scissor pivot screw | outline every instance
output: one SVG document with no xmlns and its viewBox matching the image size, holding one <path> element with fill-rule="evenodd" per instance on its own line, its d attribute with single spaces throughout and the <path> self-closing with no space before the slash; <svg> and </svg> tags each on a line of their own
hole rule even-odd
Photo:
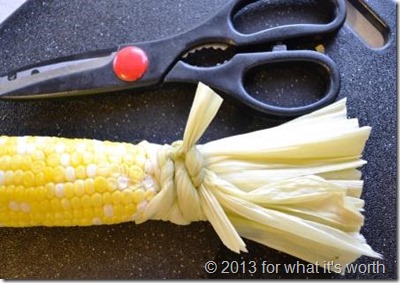
<svg viewBox="0 0 400 283">
<path fill-rule="evenodd" d="M 127 46 L 118 51 L 114 59 L 113 66 L 114 72 L 118 78 L 124 81 L 129 82 L 133 82 L 141 78 L 148 69 L 148 58 L 145 52 L 141 49 L 135 46 Z"/>
</svg>

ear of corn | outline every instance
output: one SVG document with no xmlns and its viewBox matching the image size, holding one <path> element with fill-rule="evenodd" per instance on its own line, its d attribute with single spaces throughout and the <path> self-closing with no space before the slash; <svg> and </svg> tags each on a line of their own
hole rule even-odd
<svg viewBox="0 0 400 283">
<path fill-rule="evenodd" d="M 195 221 L 209 221 L 224 244 L 234 252 L 247 251 L 243 237 L 282 251 L 312 263 L 333 261 L 343 266 L 363 255 L 380 258 L 379 254 L 373 251 L 359 232 L 364 222 L 362 213 L 363 201 L 359 199 L 363 186 L 358 169 L 365 163 L 360 157 L 370 133 L 370 127 L 359 127 L 357 119 L 347 119 L 345 99 L 325 108 L 277 127 L 214 141 L 201 145 L 196 144 L 216 113 L 223 100 L 204 84 L 200 84 L 189 117 L 183 140 L 163 146 L 144 142 L 136 145 L 89 140 L 40 137 L 0 137 L 0 225 L 9 227 L 42 226 L 80 226 L 119 223 L 129 221 L 140 223 L 150 219 L 165 220 L 182 225 Z"/>
<path fill-rule="evenodd" d="M 142 146 L 123 143 L 102 142 L 94 140 L 41 137 L 5 137 L 0 137 L 0 225 L 9 227 L 34 226 L 79 226 L 120 223 L 134 220 L 145 208 L 148 201 L 152 199 L 156 192 L 154 187 L 147 182 L 143 182 L 145 175 L 146 154 Z"/>
</svg>

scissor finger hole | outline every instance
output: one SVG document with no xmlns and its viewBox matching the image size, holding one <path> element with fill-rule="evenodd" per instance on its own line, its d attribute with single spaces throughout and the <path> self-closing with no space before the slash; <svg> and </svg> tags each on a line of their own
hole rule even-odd
<svg viewBox="0 0 400 283">
<path fill-rule="evenodd" d="M 326 69 L 319 64 L 310 62 L 295 61 L 293 62 L 285 62 L 273 63 L 253 68 L 247 73 L 244 79 L 244 86 L 246 90 L 251 96 L 259 101 L 269 105 L 288 108 L 305 106 L 316 102 L 322 98 L 327 94 L 329 86 L 329 75 Z"/>
<path fill-rule="evenodd" d="M 233 24 L 237 31 L 246 34 L 252 34 L 260 31 L 277 27 L 298 24 L 326 24 L 330 22 L 334 19 L 335 15 L 331 14 L 333 10 L 331 1 L 323 0 L 260 0 L 262 1 L 257 1 L 243 7 L 233 15 Z"/>
</svg>

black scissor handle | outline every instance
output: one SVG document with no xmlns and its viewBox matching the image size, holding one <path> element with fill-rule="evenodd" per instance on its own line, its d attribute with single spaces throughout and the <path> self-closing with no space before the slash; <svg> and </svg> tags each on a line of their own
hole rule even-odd
<svg viewBox="0 0 400 283">
<path fill-rule="evenodd" d="M 333 11 L 334 17 L 329 23 L 323 24 L 294 24 L 275 27 L 248 34 L 240 33 L 235 27 L 233 23 L 233 17 L 244 7 L 258 0 L 234 0 L 229 3 L 215 16 L 208 21 L 204 26 L 206 29 L 204 30 L 205 34 L 216 39 L 221 38 L 229 38 L 230 42 L 229 43 L 239 46 L 243 45 L 256 44 L 285 40 L 316 35 L 327 34 L 338 30 L 344 23 L 346 16 L 346 7 L 345 0 L 319 0 L 323 6 L 328 4 L 327 2 L 334 7 L 335 11 Z M 210 34 L 210 30 L 214 30 L 216 34 Z"/>
<path fill-rule="evenodd" d="M 165 79 L 166 82 L 190 82 L 194 83 L 201 81 L 213 88 L 229 95 L 246 105 L 256 110 L 265 114 L 277 116 L 299 116 L 319 109 L 335 101 L 340 89 L 340 76 L 335 63 L 328 57 L 318 52 L 305 50 L 299 51 L 281 51 L 239 54 L 235 56 L 227 63 L 219 66 L 207 68 L 192 66 L 183 62 L 178 62 Z M 244 85 L 244 80 L 246 75 L 251 69 L 270 64 L 283 63 L 286 62 L 308 62 L 317 64 L 324 68 L 329 76 L 327 83 L 327 89 L 324 96 L 316 102 L 304 106 L 292 107 L 284 107 L 268 104 L 253 97 L 246 89 Z"/>
</svg>

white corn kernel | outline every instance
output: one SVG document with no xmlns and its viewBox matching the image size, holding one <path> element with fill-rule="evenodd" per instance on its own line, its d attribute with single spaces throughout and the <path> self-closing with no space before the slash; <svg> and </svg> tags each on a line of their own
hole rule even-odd
<svg viewBox="0 0 400 283">
<path fill-rule="evenodd" d="M 64 195 L 64 184 L 60 183 L 58 184 L 56 184 L 55 187 L 55 193 L 58 198 L 62 198 Z"/>
<path fill-rule="evenodd" d="M 97 218 L 93 218 L 92 223 L 95 225 L 101 225 L 102 224 L 102 220 L 101 219 L 96 217 Z"/>
<path fill-rule="evenodd" d="M 129 183 L 129 179 L 125 176 L 120 176 L 118 179 L 118 188 L 119 190 L 123 190 L 127 188 L 128 188 Z"/>
<path fill-rule="evenodd" d="M 97 166 L 94 164 L 90 164 L 87 168 L 86 173 L 89 178 L 93 178 L 96 177 Z"/>
<path fill-rule="evenodd" d="M 146 210 L 148 203 L 146 200 L 144 200 L 138 204 L 137 208 L 137 212 L 144 212 Z"/>
<path fill-rule="evenodd" d="M 55 147 L 55 151 L 60 154 L 64 153 L 65 149 L 65 144 L 63 143 L 58 143 Z"/>
<path fill-rule="evenodd" d="M 0 171 L 0 185 L 4 185 L 5 183 L 5 172 L 4 171 Z"/>
<path fill-rule="evenodd" d="M 76 180 L 75 169 L 72 167 L 70 166 L 66 168 L 65 171 L 66 180 L 69 181 L 74 181 Z"/>
<path fill-rule="evenodd" d="M 28 213 L 32 210 L 31 209 L 30 205 L 26 203 L 22 203 L 20 206 L 20 208 L 24 213 Z"/>
<path fill-rule="evenodd" d="M 65 166 L 66 167 L 70 165 L 70 155 L 66 153 L 65 153 L 63 154 L 62 154 L 61 158 L 60 162 L 61 160 L 61 165 Z"/>
<path fill-rule="evenodd" d="M 13 201 L 10 201 L 9 206 L 10 209 L 14 211 L 18 211 L 19 210 L 19 206 L 17 202 Z"/>
<path fill-rule="evenodd" d="M 113 206 L 109 204 L 105 205 L 104 204 L 103 211 L 105 216 L 108 217 L 112 217 L 113 215 Z"/>
</svg>

